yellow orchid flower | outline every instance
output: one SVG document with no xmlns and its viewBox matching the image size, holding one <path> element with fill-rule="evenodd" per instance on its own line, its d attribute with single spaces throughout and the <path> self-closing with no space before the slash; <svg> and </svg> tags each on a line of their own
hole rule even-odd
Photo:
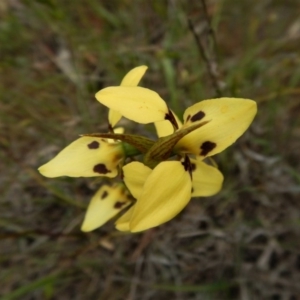
<svg viewBox="0 0 300 300">
<path fill-rule="evenodd" d="M 183 210 L 192 197 L 216 195 L 222 187 L 223 175 L 218 169 L 203 162 L 204 158 L 221 152 L 237 140 L 250 125 L 257 111 L 256 103 L 250 99 L 227 98 L 212 99 L 199 102 L 186 109 L 183 116 L 183 124 L 168 107 L 164 100 L 155 91 L 137 86 L 147 69 L 147 66 L 140 66 L 127 73 L 119 86 L 102 89 L 95 95 L 98 101 L 109 108 L 108 122 L 111 133 L 105 134 L 92 134 L 81 137 L 69 145 L 50 161 L 38 169 L 46 177 L 68 176 L 77 177 L 90 177 L 97 176 L 116 177 L 118 173 L 118 167 L 123 163 L 123 180 L 128 189 L 136 200 L 135 204 L 116 221 L 116 228 L 122 231 L 139 232 L 162 224 L 170 220 Z M 93 197 L 88 207 L 82 227 L 82 231 L 90 231 L 101 226 L 130 204 L 132 200 L 122 183 L 111 186 L 103 185 Z M 159 139 L 155 141 L 142 136 L 123 134 L 123 128 L 114 128 L 122 116 L 141 124 L 154 123 Z M 136 161 L 128 163 L 125 158 L 143 154 L 143 163 Z"/>
</svg>

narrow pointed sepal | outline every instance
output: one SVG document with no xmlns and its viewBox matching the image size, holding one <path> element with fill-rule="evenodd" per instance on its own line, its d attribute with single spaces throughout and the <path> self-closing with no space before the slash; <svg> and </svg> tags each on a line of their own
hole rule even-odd
<svg viewBox="0 0 300 300">
<path fill-rule="evenodd" d="M 130 232 L 139 232 L 162 224 L 168 221 L 177 215 L 188 203 L 191 197 L 191 192 L 192 184 L 190 175 L 181 162 L 177 161 L 165 161 L 158 164 L 148 177 L 144 185 L 142 193 L 134 207 L 134 208 L 130 222 Z"/>
<path fill-rule="evenodd" d="M 192 173 L 192 197 L 201 197 L 199 196 L 205 197 L 214 195 L 218 193 L 221 189 L 224 178 L 221 172 L 216 168 L 212 166 L 208 165 L 199 159 L 191 159 Z"/>
<path fill-rule="evenodd" d="M 88 232 L 100 227 L 104 224 L 109 220 L 115 216 L 122 210 L 132 203 L 131 202 L 130 198 L 125 189 L 123 185 L 117 185 L 113 186 L 103 185 L 96 193 L 91 200 L 87 209 L 84 220 L 82 225 L 81 230 L 85 232 Z"/>
<path fill-rule="evenodd" d="M 100 138 L 84 136 L 74 141 L 60 152 L 51 160 L 47 163 L 43 165 L 38 169 L 41 174 L 47 177 L 52 178 L 61 176 L 80 177 L 89 177 L 100 176 L 115 177 L 118 172 L 117 166 L 124 157 L 124 153 L 121 144 L 111 144 Z"/>
<path fill-rule="evenodd" d="M 185 153 L 189 153 L 201 156 L 202 158 L 216 154 L 224 150 L 238 139 L 246 130 L 249 127 L 255 116 L 257 111 L 257 106 L 255 101 L 247 99 L 233 98 L 220 98 L 218 99 L 204 100 L 188 108 L 184 114 L 184 123 L 183 128 L 188 127 L 197 122 L 209 121 L 209 123 L 185 136 L 179 141 L 175 147 L 176 150 Z"/>
<path fill-rule="evenodd" d="M 149 89 L 144 88 L 136 86 L 135 87 L 125 86 L 121 86 L 117 87 L 110 87 L 100 90 L 95 96 L 98 101 L 109 108 L 118 111 L 122 115 L 127 118 L 138 123 L 145 124 L 163 120 L 165 119 L 166 115 L 168 115 L 168 109 L 166 104 L 164 100 L 155 92 Z"/>
<path fill-rule="evenodd" d="M 144 75 L 148 68 L 147 66 L 143 65 L 141 65 L 130 70 L 124 77 L 120 85 L 123 86 L 137 86 Z"/>
</svg>

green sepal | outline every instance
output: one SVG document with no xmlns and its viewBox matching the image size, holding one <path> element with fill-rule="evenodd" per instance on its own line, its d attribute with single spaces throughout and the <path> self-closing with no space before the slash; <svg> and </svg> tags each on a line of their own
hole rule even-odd
<svg viewBox="0 0 300 300">
<path fill-rule="evenodd" d="M 134 155 L 141 153 L 147 153 L 152 146 L 156 143 L 152 140 L 142 136 L 129 134 L 125 134 L 107 133 L 93 133 L 91 134 L 84 134 L 81 136 L 85 136 L 98 137 L 108 139 L 120 140 L 134 147 L 134 148 L 139 151 Z M 134 149 L 130 149 L 131 153 Z M 133 155 L 132 153 L 131 156 Z"/>
<path fill-rule="evenodd" d="M 156 142 L 154 144 L 146 154 L 145 153 L 144 160 L 144 164 L 150 167 L 151 168 L 155 167 L 159 162 L 166 160 L 173 154 L 177 154 L 173 152 L 174 145 L 175 146 L 176 145 L 178 141 L 191 132 L 201 127 L 209 122 L 210 121 L 206 121 L 202 122 L 199 122 L 185 128 L 182 128 L 171 135 L 164 137 L 161 138 Z"/>
</svg>

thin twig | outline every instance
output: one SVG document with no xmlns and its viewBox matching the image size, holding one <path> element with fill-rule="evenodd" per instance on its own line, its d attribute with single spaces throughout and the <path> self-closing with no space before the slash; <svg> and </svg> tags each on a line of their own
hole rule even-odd
<svg viewBox="0 0 300 300">
<path fill-rule="evenodd" d="M 217 58 L 218 48 L 218 46 L 216 38 L 215 32 L 211 24 L 211 20 L 209 16 L 207 7 L 206 2 L 205 0 L 200 0 L 203 8 L 204 14 L 206 21 L 206 22 L 208 26 L 208 33 L 211 37 L 213 42 L 214 52 L 215 55 L 214 56 L 215 60 Z"/>
<path fill-rule="evenodd" d="M 208 73 L 210 77 L 216 93 L 218 97 L 222 97 L 222 93 L 218 83 L 218 81 L 213 71 L 210 60 L 209 59 L 207 56 L 203 46 L 196 32 L 193 24 L 191 20 L 189 18 L 188 21 L 189 27 L 191 31 L 192 32 L 196 42 L 201 56 L 205 62 L 206 64 Z"/>
<path fill-rule="evenodd" d="M 202 5 L 207 26 L 208 30 L 208 35 L 210 35 L 212 40 L 213 46 L 213 53 L 209 53 L 205 48 L 201 41 L 201 39 L 197 33 L 194 25 L 190 18 L 188 21 L 189 28 L 193 35 L 195 40 L 201 56 L 205 62 L 207 69 L 209 75 L 213 86 L 216 93 L 218 97 L 221 97 L 223 93 L 222 92 L 224 86 L 223 82 L 220 81 L 219 76 L 218 65 L 216 61 L 217 53 L 217 45 L 215 33 L 211 25 L 211 20 L 210 20 L 205 0 L 201 0 Z"/>
</svg>

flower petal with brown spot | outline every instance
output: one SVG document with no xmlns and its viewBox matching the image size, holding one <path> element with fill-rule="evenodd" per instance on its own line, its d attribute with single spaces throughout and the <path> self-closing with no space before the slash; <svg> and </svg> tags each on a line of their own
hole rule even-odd
<svg viewBox="0 0 300 300">
<path fill-rule="evenodd" d="M 214 155 L 224 150 L 238 139 L 246 130 L 250 125 L 257 111 L 257 106 L 255 101 L 247 99 L 233 98 L 220 98 L 218 99 L 204 100 L 190 107 L 185 111 L 184 116 L 185 124 L 184 122 L 183 128 L 191 125 L 197 122 L 209 121 L 208 123 L 192 132 L 188 134 L 179 141 L 175 147 L 175 152 L 181 153 L 183 152 L 193 154 L 204 157 Z"/>
<path fill-rule="evenodd" d="M 91 231 L 101 226 L 116 215 L 122 210 L 126 208 L 131 202 L 129 198 L 125 192 L 124 194 L 124 186 L 120 185 L 111 186 L 103 185 L 96 193 L 91 200 L 87 209 L 84 220 L 82 225 L 81 230 L 85 232 Z"/>
<path fill-rule="evenodd" d="M 74 141 L 60 152 L 51 160 L 47 163 L 41 166 L 38 170 L 43 175 L 51 178 L 60 176 L 81 177 L 91 177 L 98 176 L 115 177 L 118 172 L 117 167 L 124 156 L 122 145 L 119 143 L 107 143 L 104 139 L 85 136 Z"/>
</svg>

